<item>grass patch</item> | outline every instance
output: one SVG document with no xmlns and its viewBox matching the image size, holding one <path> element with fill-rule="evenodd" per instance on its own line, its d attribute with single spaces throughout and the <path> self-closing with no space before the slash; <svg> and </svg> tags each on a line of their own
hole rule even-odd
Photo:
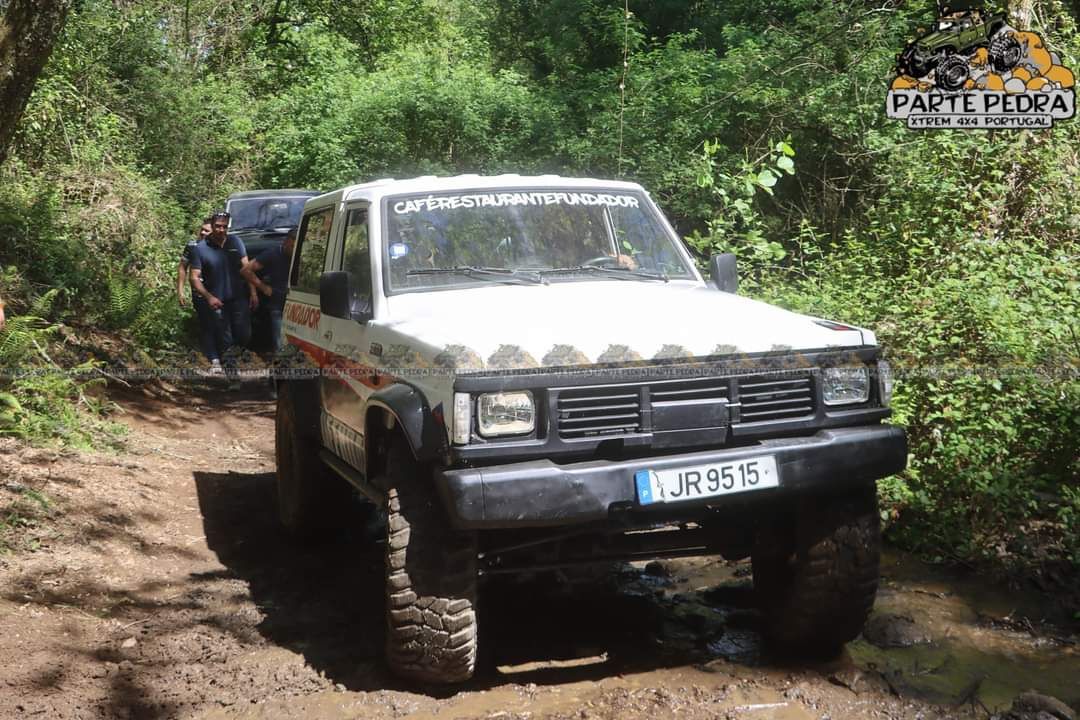
<svg viewBox="0 0 1080 720">
<path fill-rule="evenodd" d="M 41 544 L 39 538 L 29 536 L 41 526 L 41 522 L 55 516 L 58 512 L 54 502 L 47 496 L 39 491 L 29 488 L 23 488 L 16 493 L 13 500 L 0 510 L 0 555 L 20 550 L 33 552 L 39 549 Z"/>
</svg>

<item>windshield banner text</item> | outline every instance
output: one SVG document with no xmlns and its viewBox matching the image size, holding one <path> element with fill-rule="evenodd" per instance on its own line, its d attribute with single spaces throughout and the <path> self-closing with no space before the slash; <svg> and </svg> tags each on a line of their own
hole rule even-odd
<svg viewBox="0 0 1080 720">
<path fill-rule="evenodd" d="M 639 208 L 639 199 L 631 195 L 566 192 L 504 192 L 434 196 L 393 202 L 393 211 L 399 215 L 425 211 L 437 210 L 521 206 L 569 205 L 622 207 Z"/>
</svg>

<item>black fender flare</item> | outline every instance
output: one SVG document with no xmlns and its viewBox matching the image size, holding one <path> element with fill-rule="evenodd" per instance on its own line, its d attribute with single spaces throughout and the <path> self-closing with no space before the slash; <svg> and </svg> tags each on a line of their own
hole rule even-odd
<svg viewBox="0 0 1080 720">
<path fill-rule="evenodd" d="M 374 408 L 380 408 L 391 415 L 402 430 L 417 461 L 422 462 L 430 462 L 445 458 L 448 452 L 448 437 L 440 407 L 433 411 L 420 391 L 410 385 L 403 383 L 395 383 L 372 394 L 368 400 L 366 414 L 370 414 Z"/>
</svg>

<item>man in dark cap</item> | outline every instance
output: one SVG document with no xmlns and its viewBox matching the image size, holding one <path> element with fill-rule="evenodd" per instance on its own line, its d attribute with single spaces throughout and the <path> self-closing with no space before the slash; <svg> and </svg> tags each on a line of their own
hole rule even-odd
<svg viewBox="0 0 1080 720">
<path fill-rule="evenodd" d="M 248 261 L 243 241 L 228 232 L 230 215 L 220 210 L 211 217 L 211 233 L 192 250 L 190 264 L 190 272 L 195 308 L 199 316 L 201 344 L 215 374 L 220 373 L 223 360 L 229 370 L 235 372 L 235 356 L 250 337 L 250 309 L 257 306 L 258 301 L 255 287 L 246 281 L 240 273 Z"/>
</svg>

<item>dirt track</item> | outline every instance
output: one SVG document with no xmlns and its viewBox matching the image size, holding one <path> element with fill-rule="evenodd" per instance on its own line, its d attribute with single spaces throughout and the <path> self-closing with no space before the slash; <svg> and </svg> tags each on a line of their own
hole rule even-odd
<svg viewBox="0 0 1080 720">
<path fill-rule="evenodd" d="M 249 395 L 195 394 L 189 404 L 141 398 L 123 401 L 131 451 L 122 455 L 61 454 L 0 444 L 0 476 L 13 488 L 31 487 L 52 499 L 56 517 L 25 538 L 36 550 L 0 555 L 0 718 L 495 718 L 925 718 L 985 717 L 1006 705 L 1014 692 L 1033 684 L 1076 705 L 1080 696 L 1067 697 L 1080 665 L 1075 645 L 988 621 L 1032 600 L 1002 598 L 984 607 L 979 590 L 911 576 L 910 563 L 886 565 L 879 611 L 907 611 L 933 642 L 886 652 L 860 639 L 843 657 L 817 666 L 783 666 L 761 654 L 743 566 L 730 566 L 717 559 L 673 561 L 649 570 L 625 568 L 604 587 L 583 592 L 564 585 L 518 583 L 484 589 L 482 634 L 494 653 L 473 683 L 458 691 L 404 686 L 380 667 L 381 551 L 361 527 L 332 545 L 304 549 L 288 542 L 276 526 L 273 503 L 273 406 L 252 389 Z"/>
</svg>

